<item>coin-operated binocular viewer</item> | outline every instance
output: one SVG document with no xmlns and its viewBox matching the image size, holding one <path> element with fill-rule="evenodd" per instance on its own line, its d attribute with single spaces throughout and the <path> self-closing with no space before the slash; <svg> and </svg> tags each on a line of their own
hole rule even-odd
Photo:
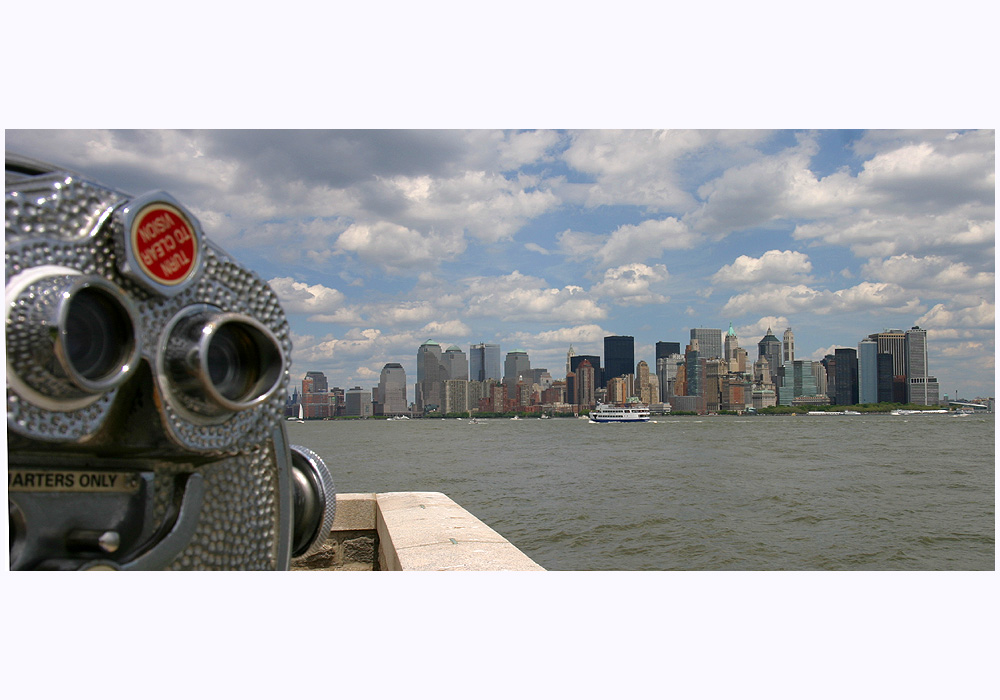
<svg viewBox="0 0 1000 700">
<path fill-rule="evenodd" d="M 291 560 L 316 551 L 330 532 L 336 502 L 332 480 L 323 460 L 307 449 L 287 444 L 283 418 L 292 351 L 287 321 L 274 293 L 261 279 L 207 240 L 196 218 L 177 201 L 162 191 L 131 197 L 54 166 L 6 154 L 6 360 L 10 565 L 12 569 L 102 570 L 287 569 Z"/>
</svg>

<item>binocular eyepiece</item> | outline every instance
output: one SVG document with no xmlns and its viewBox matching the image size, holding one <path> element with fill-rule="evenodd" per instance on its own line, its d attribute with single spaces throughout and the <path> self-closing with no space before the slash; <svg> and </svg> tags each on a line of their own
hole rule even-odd
<svg viewBox="0 0 1000 700">
<path fill-rule="evenodd" d="M 286 569 L 292 559 L 318 550 L 329 532 L 335 508 L 333 481 L 322 459 L 306 448 L 288 445 L 282 414 L 289 381 L 291 345 L 287 321 L 270 287 L 205 238 L 195 216 L 163 191 L 133 198 L 65 170 L 8 154 L 6 165 L 6 321 L 9 509 L 11 536 L 11 569 Z"/>
</svg>

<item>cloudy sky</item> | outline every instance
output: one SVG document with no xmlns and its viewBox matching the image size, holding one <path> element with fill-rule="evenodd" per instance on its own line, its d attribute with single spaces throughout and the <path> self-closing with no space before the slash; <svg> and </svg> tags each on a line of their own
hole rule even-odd
<svg viewBox="0 0 1000 700">
<path fill-rule="evenodd" d="M 528 351 L 532 364 L 563 377 L 567 349 L 602 355 L 604 335 L 634 335 L 637 358 L 653 364 L 655 341 L 688 341 L 691 327 L 733 328 L 754 359 L 758 342 L 769 326 L 778 334 L 792 327 L 800 359 L 819 359 L 837 347 L 853 347 L 869 333 L 918 325 L 929 330 L 931 371 L 951 397 L 994 394 L 995 134 L 991 131 L 795 131 L 791 130 L 551 131 L 444 130 L 390 131 L 195 131 L 6 131 L 6 149 L 66 165 L 131 194 L 165 188 L 193 210 L 210 237 L 269 282 L 283 301 L 294 331 L 294 377 L 319 369 L 337 386 L 373 386 L 386 362 L 401 362 L 413 384 L 416 349 L 427 338 L 464 348 L 481 340 Z"/>
</svg>

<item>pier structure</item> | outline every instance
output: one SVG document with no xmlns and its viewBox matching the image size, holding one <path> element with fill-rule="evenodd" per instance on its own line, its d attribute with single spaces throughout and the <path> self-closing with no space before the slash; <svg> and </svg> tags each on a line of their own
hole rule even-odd
<svg viewBox="0 0 1000 700">
<path fill-rule="evenodd" d="M 319 552 L 292 564 L 292 570 L 357 571 L 544 571 L 541 567 L 502 536 L 443 493 L 434 492 L 338 493 L 334 520 L 328 540 Z"/>
</svg>

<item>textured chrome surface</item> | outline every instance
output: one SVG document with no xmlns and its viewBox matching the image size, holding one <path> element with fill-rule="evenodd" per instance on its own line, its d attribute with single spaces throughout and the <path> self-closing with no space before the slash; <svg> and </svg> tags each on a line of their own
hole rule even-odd
<svg viewBox="0 0 1000 700">
<path fill-rule="evenodd" d="M 112 569 L 271 569 L 288 567 L 292 514 L 289 457 L 282 421 L 291 353 L 288 325 L 276 296 L 264 281 L 205 239 L 195 218 L 183 210 L 198 233 L 198 260 L 181 285 L 162 285 L 142 279 L 126 241 L 131 211 L 158 200 L 181 206 L 162 192 L 134 198 L 63 170 L 13 172 L 6 176 L 5 278 L 9 293 L 12 281 L 34 276 L 48 281 L 19 284 L 6 298 L 7 374 L 16 378 L 7 384 L 8 461 L 12 467 L 58 471 L 91 470 L 141 472 L 150 475 L 141 493 L 111 496 L 76 493 L 11 493 L 8 500 L 17 537 L 12 539 L 11 567 L 90 568 L 95 564 Z M 187 406 L 162 368 L 161 350 L 167 345 L 172 321 L 195 307 L 211 307 L 227 318 L 239 318 L 275 345 L 267 360 L 279 364 L 253 396 L 206 415 Z M 135 326 L 135 351 L 122 354 L 128 370 L 111 378 L 102 374 L 89 383 L 62 370 L 55 351 L 47 361 L 38 361 L 41 330 L 35 320 L 45 316 L 67 285 L 80 285 L 79 280 L 127 300 L 123 305 Z M 101 560 L 73 559 L 78 538 L 43 562 L 38 553 L 38 522 L 50 516 L 52 529 L 122 532 L 113 553 L 99 547 Z M 74 516 L 58 514 L 62 503 L 71 504 Z M 142 522 L 121 523 L 126 512 Z M 88 514 L 88 497 L 97 505 Z M 55 534 L 42 537 L 43 542 L 54 541 Z"/>
</svg>

